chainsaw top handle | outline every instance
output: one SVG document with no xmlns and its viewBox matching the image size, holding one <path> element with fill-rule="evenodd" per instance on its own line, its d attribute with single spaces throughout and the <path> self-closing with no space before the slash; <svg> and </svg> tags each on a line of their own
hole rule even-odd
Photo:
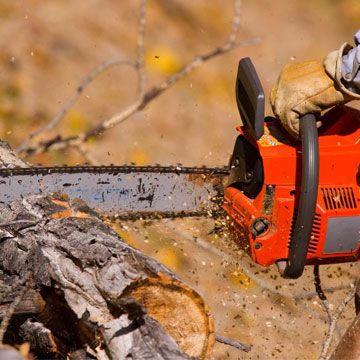
<svg viewBox="0 0 360 360">
<path fill-rule="evenodd" d="M 319 176 L 319 159 L 318 136 L 316 122 L 316 118 L 314 114 L 306 114 L 300 118 L 300 131 L 302 147 L 302 161 L 301 188 L 298 205 L 298 214 L 296 220 L 293 236 L 291 241 L 288 260 L 282 275 L 287 278 L 299 278 L 302 274 L 305 266 L 308 248 L 310 240 L 314 218 L 317 200 Z"/>
</svg>

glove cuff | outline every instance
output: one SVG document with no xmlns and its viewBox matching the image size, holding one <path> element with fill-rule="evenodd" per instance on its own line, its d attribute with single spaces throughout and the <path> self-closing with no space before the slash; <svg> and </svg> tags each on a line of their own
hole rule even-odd
<svg viewBox="0 0 360 360">
<path fill-rule="evenodd" d="M 342 57 L 348 53 L 353 47 L 348 43 L 344 43 L 339 50 L 336 50 L 328 54 L 324 61 L 324 66 L 327 73 L 334 81 L 337 86 L 336 87 L 344 94 L 346 102 L 355 99 L 360 99 L 360 94 L 354 92 L 345 87 L 342 81 Z"/>
</svg>

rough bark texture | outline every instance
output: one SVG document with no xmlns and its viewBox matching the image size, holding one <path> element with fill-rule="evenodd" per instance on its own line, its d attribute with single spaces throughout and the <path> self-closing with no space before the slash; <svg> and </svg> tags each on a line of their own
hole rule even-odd
<svg viewBox="0 0 360 360">
<path fill-rule="evenodd" d="M 7 143 L 0 140 L 0 168 L 7 167 L 7 168 L 20 167 L 28 167 L 28 166 L 25 162 L 18 158 L 8 145 Z"/>
<path fill-rule="evenodd" d="M 102 222 L 85 204 L 75 202 L 71 204 L 62 195 L 52 196 L 31 196 L 8 205 L 0 205 L 1 220 L 0 229 L 0 319 L 6 315 L 10 305 L 23 286 L 15 286 L 23 278 L 31 273 L 30 283 L 26 285 L 31 288 L 17 307 L 5 336 L 5 343 L 17 344 L 30 341 L 32 351 L 44 357 L 62 358 L 66 355 L 73 359 L 174 359 L 205 358 L 211 351 L 214 341 L 213 324 L 207 308 L 199 295 L 183 283 L 165 267 L 128 245 L 109 227 Z"/>
</svg>

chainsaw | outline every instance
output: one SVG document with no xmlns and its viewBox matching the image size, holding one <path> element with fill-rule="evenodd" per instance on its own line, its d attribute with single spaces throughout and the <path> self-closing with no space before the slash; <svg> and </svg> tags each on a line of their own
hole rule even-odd
<svg viewBox="0 0 360 360">
<path fill-rule="evenodd" d="M 36 194 L 64 193 L 72 200 L 79 199 L 100 213 L 116 219 L 131 220 L 205 216 L 215 217 L 224 211 L 234 225 L 236 242 L 245 249 L 256 263 L 266 266 L 276 263 L 283 277 L 297 278 L 302 275 L 305 265 L 325 264 L 358 261 L 360 252 L 360 174 L 359 170 L 360 122 L 360 112 L 346 107 L 336 107 L 326 113 L 321 120 L 325 125 L 318 130 L 316 126 L 316 117 L 311 113 L 300 118 L 301 141 L 297 143 L 285 133 L 276 119 L 265 116 L 265 98 L 262 86 L 250 58 L 240 59 L 236 82 L 236 99 L 243 125 L 236 128 L 239 134 L 228 166 L 215 168 L 171 166 L 93 166 L 8 168 L 0 169 L 0 202 L 8 204 L 17 199 Z"/>
</svg>

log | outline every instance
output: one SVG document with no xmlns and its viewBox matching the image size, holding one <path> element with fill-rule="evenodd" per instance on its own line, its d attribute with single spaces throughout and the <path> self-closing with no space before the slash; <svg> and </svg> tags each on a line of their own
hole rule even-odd
<svg viewBox="0 0 360 360">
<path fill-rule="evenodd" d="M 107 225 L 81 201 L 70 202 L 63 194 L 30 196 L 7 205 L 0 204 L 1 221 L 0 228 L 0 318 L 5 316 L 10 305 L 24 285 L 16 286 L 23 279 L 31 274 L 26 286 L 30 289 L 17 307 L 5 334 L 5 342 L 13 345 L 28 341 L 34 354 L 54 358 L 63 358 L 67 356 L 74 359 L 90 358 L 107 359 L 205 359 L 211 352 L 215 340 L 212 316 L 199 294 L 185 284 L 167 268 L 125 243 L 112 228 Z M 15 160 L 17 166 L 24 166 L 1 145 L 0 157 L 6 157 L 5 165 L 9 166 L 8 158 Z"/>
<path fill-rule="evenodd" d="M 45 355 L 58 353 L 58 348 L 52 332 L 41 323 L 37 321 L 31 320 L 29 318 L 20 326 L 19 333 L 23 340 L 31 344 L 32 350 L 38 354 Z"/>
</svg>

